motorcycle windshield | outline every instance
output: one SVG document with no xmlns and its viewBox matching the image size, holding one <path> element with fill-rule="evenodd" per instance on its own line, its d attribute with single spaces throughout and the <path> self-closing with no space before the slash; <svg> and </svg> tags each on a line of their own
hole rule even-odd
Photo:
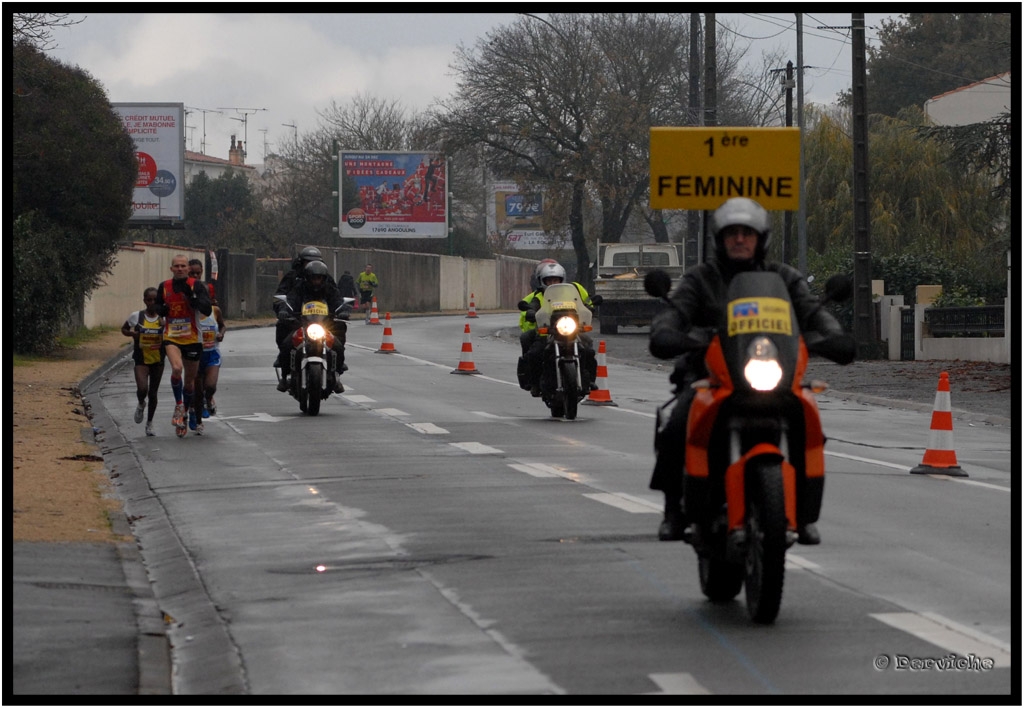
<svg viewBox="0 0 1024 708">
<path fill-rule="evenodd" d="M 734 277 L 728 289 L 726 310 L 719 332 L 724 356 L 729 368 L 730 377 L 738 388 L 746 388 L 744 370 L 749 357 L 748 351 L 752 341 L 766 336 L 775 346 L 783 375 L 777 389 L 788 390 L 792 385 L 799 353 L 799 326 L 785 282 L 776 272 L 742 272 Z"/>
<path fill-rule="evenodd" d="M 578 288 L 570 283 L 559 283 L 547 286 L 543 294 L 543 304 L 537 313 L 536 320 L 538 327 L 550 327 L 553 313 L 571 311 L 575 312 L 580 325 L 590 325 L 592 320 L 592 313 L 582 301 Z"/>
</svg>

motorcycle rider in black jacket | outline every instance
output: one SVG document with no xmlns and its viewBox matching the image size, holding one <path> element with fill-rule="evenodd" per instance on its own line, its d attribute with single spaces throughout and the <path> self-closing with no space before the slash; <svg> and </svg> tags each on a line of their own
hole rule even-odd
<svg viewBox="0 0 1024 708">
<path fill-rule="evenodd" d="M 768 212 L 758 203 L 748 198 L 738 197 L 727 200 L 713 214 L 711 226 L 715 242 L 715 259 L 690 268 L 668 296 L 679 308 L 666 307 L 655 316 L 651 325 L 649 349 L 653 356 L 665 359 L 678 358 L 671 378 L 677 400 L 668 420 L 657 432 L 655 440 L 656 461 L 649 487 L 665 493 L 665 514 L 657 532 L 661 541 L 681 540 L 689 521 L 684 517 L 683 496 L 683 475 L 687 416 L 695 395 L 692 383 L 708 375 L 704 365 L 704 351 L 689 351 L 682 355 L 686 332 L 692 328 L 713 328 L 719 325 L 724 310 L 729 283 L 737 273 L 747 271 L 773 271 L 778 273 L 786 284 L 802 333 L 817 332 L 835 342 L 838 355 L 829 357 L 844 365 L 853 360 L 855 346 L 852 338 L 845 334 L 837 320 L 822 307 L 801 273 L 787 264 L 765 261 L 765 253 L 770 240 L 770 220 Z M 808 545 L 820 543 L 820 537 L 814 523 L 798 528 L 798 542 Z"/>
<path fill-rule="evenodd" d="M 298 279 L 288 295 L 286 308 L 282 303 L 279 313 L 279 325 L 284 325 L 287 331 L 286 335 L 279 343 L 279 360 L 281 364 L 282 374 L 278 387 L 279 391 L 288 391 L 287 377 L 290 370 L 291 335 L 300 325 L 298 317 L 304 302 L 319 300 L 326 302 L 331 317 L 343 306 L 343 297 L 328 272 L 327 267 L 322 261 L 311 261 L 305 266 L 302 277 Z M 344 323 L 331 327 L 332 319 L 324 323 L 334 335 L 334 344 L 333 349 L 337 354 L 335 385 L 335 393 L 342 393 L 344 389 L 340 381 L 340 375 L 344 368 L 344 349 L 347 327 Z"/>
</svg>

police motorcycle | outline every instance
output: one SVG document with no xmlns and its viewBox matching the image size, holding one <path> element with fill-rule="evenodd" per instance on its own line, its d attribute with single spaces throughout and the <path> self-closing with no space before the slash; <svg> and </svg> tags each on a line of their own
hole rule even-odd
<svg viewBox="0 0 1024 708">
<path fill-rule="evenodd" d="M 583 303 L 576 285 L 564 282 L 548 285 L 544 291 L 543 305 L 535 312 L 525 308 L 528 320 L 533 316 L 541 336 L 546 336 L 540 385 L 542 401 L 549 407 L 552 417 L 574 420 L 577 416 L 579 402 L 589 394 L 590 389 L 584 366 L 579 335 L 592 330 L 592 311 Z M 595 306 L 600 304 L 600 296 L 592 297 Z"/>
<path fill-rule="evenodd" d="M 733 600 L 745 586 L 747 612 L 753 621 L 769 625 L 776 619 L 782 600 L 786 550 L 798 539 L 798 524 L 817 522 L 823 494 L 825 441 L 815 395 L 827 389 L 825 382 L 804 380 L 809 350 L 826 356 L 851 343 L 813 333 L 802 334 L 784 281 L 773 271 L 736 274 L 729 286 L 724 314 L 718 329 L 688 332 L 684 351 L 706 351 L 704 358 L 708 377 L 692 384 L 696 391 L 686 425 L 684 493 L 685 512 L 691 524 L 684 538 L 696 551 L 702 593 L 714 602 Z M 672 279 L 663 270 L 647 274 L 644 289 L 674 307 L 668 296 Z M 847 276 L 833 276 L 826 285 L 825 301 L 849 299 L 853 284 Z M 675 397 L 658 412 L 660 430 L 668 406 L 677 401 Z"/>
<path fill-rule="evenodd" d="M 335 333 L 347 332 L 347 321 L 353 308 L 354 298 L 346 297 L 333 315 L 329 313 L 327 303 L 321 300 L 311 300 L 303 302 L 299 312 L 295 312 L 289 304 L 285 295 L 274 295 L 285 306 L 279 310 L 279 319 L 300 324 L 291 335 L 290 383 L 288 393 L 299 402 L 300 410 L 309 415 L 319 415 L 321 401 L 328 398 L 335 388 L 335 383 L 347 366 L 338 371 L 337 354 L 333 349 Z M 274 370 L 280 382 L 280 368 L 275 360 Z"/>
</svg>

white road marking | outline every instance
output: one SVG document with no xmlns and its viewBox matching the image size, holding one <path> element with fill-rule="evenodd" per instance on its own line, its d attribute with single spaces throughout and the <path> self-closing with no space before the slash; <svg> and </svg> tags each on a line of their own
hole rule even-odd
<svg viewBox="0 0 1024 708">
<path fill-rule="evenodd" d="M 536 477 L 558 477 L 562 476 L 556 469 L 546 465 L 538 463 L 513 463 L 508 466 L 514 469 Z"/>
<path fill-rule="evenodd" d="M 964 657 L 974 656 L 980 659 L 992 658 L 996 668 L 1011 666 L 1011 649 L 1008 644 L 934 613 L 894 612 L 896 613 L 876 613 L 869 615 L 876 619 L 893 627 L 909 633 L 941 648 Z"/>
<path fill-rule="evenodd" d="M 710 695 L 710 691 L 703 687 L 688 673 L 660 673 L 656 674 L 649 674 L 650 679 L 662 690 L 655 692 L 650 692 L 642 695 L 662 695 L 666 694 L 677 695 Z"/>
<path fill-rule="evenodd" d="M 627 497 L 627 495 L 608 493 L 596 493 L 592 494 L 584 494 L 583 496 L 608 505 L 621 509 L 630 513 L 659 513 L 657 508 L 653 508 L 646 503 L 639 503 Z"/>
<path fill-rule="evenodd" d="M 406 412 L 399 409 L 393 408 L 382 408 L 380 409 L 375 409 L 375 412 L 385 415 L 395 417 L 400 417 L 409 416 L 410 414 Z"/>
<path fill-rule="evenodd" d="M 825 455 L 882 466 L 905 471 L 909 473 L 910 468 L 906 465 L 895 464 L 875 459 L 841 453 L 825 451 Z M 925 475 L 942 481 L 948 481 L 988 488 L 1005 492 L 1011 492 L 1010 488 L 998 485 L 966 479 L 953 477 L 939 473 Z"/>
<path fill-rule="evenodd" d="M 790 553 L 786 553 L 786 568 L 788 569 L 815 570 L 820 568 L 819 565 L 800 556 Z"/>
<path fill-rule="evenodd" d="M 431 423 L 406 423 L 407 426 L 423 434 L 447 434 L 450 432 L 443 428 L 437 426 Z"/>
<path fill-rule="evenodd" d="M 373 403 L 377 401 L 367 396 L 356 394 L 358 395 L 342 395 L 345 399 L 355 403 Z"/>
<path fill-rule="evenodd" d="M 466 442 L 464 443 L 448 443 L 452 446 L 463 450 L 472 454 L 503 454 L 502 450 L 479 443 L 473 442 Z"/>
<path fill-rule="evenodd" d="M 245 420 L 257 422 L 266 422 L 273 423 L 288 419 L 288 417 L 276 417 L 264 412 L 255 412 L 251 414 L 232 416 L 216 416 L 216 419 L 221 421 L 234 420 Z M 206 419 L 209 421 L 214 419 Z"/>
</svg>

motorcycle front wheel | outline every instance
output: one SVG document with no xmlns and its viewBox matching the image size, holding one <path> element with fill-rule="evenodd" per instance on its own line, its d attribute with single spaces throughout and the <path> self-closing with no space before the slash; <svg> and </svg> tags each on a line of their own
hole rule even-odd
<svg viewBox="0 0 1024 708">
<path fill-rule="evenodd" d="M 564 416 L 566 420 L 574 420 L 577 416 L 580 391 L 576 361 L 563 361 L 560 363 L 563 391 L 564 407 Z"/>
<path fill-rule="evenodd" d="M 781 464 L 754 461 L 752 469 L 748 470 L 747 491 L 745 582 L 747 610 L 751 619 L 758 623 L 767 624 L 774 622 L 780 609 L 784 579 L 787 526 Z"/>
<path fill-rule="evenodd" d="M 322 397 L 323 365 L 319 363 L 310 363 L 306 371 L 306 388 L 302 395 L 305 399 L 306 403 L 305 411 L 308 415 L 315 416 L 319 414 Z"/>
</svg>

